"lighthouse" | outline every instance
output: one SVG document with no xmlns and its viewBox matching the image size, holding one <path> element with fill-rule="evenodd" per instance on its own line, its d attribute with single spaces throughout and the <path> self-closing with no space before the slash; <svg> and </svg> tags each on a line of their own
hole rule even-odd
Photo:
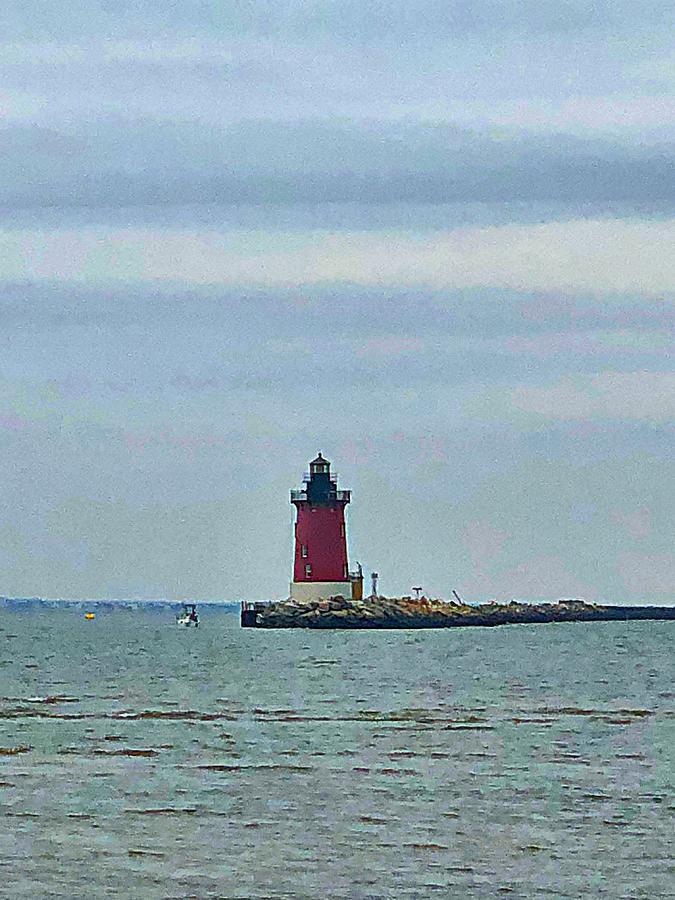
<svg viewBox="0 0 675 900">
<path fill-rule="evenodd" d="M 338 490 L 337 477 L 331 474 L 329 461 L 319 452 L 316 458 L 311 461 L 309 472 L 304 478 L 304 485 L 300 490 L 291 490 L 291 502 L 296 509 L 294 567 L 291 588 L 291 598 L 298 601 L 305 602 L 339 596 L 349 599 L 358 592 L 359 575 L 350 576 L 346 540 L 345 509 L 351 498 L 350 490 Z"/>
</svg>

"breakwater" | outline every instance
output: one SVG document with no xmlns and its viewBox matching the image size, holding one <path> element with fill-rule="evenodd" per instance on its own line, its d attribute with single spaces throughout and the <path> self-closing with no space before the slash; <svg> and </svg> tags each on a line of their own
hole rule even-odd
<svg viewBox="0 0 675 900">
<path fill-rule="evenodd" d="M 661 619 L 675 620 L 675 607 L 601 605 L 588 603 L 579 600 L 537 604 L 513 602 L 506 604 L 489 603 L 473 606 L 456 602 L 425 599 L 376 597 L 358 601 L 335 597 L 330 599 L 305 603 L 289 600 L 272 603 L 242 603 L 241 621 L 242 627 L 272 628 L 335 628 L 370 629 L 434 628 L 568 622 Z"/>
</svg>

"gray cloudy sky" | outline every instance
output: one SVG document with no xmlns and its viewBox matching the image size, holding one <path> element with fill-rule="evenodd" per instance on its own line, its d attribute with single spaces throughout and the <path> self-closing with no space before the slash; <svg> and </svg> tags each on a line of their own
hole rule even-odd
<svg viewBox="0 0 675 900">
<path fill-rule="evenodd" d="M 527 599 L 575 596 L 619 602 L 675 602 L 673 437 L 675 372 L 672 362 L 675 286 L 675 8 L 670 1 L 510 0 L 319 0 L 6 2 L 0 7 L 0 447 L 4 473 L 0 511 L 0 594 L 26 596 L 260 598 L 285 595 L 291 564 L 291 515 L 287 492 L 320 447 L 355 493 L 349 519 L 352 557 L 381 572 L 383 591 L 398 594 L 419 583 L 433 594 Z"/>
</svg>

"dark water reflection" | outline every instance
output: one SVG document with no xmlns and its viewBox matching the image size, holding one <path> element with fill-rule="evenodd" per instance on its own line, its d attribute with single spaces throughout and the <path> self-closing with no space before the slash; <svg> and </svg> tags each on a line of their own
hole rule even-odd
<svg viewBox="0 0 675 900">
<path fill-rule="evenodd" d="M 407 897 L 674 897 L 675 629 L 670 622 L 597 623 L 418 632 L 319 632 L 239 630 L 236 616 L 205 612 L 200 630 L 177 629 L 168 614 L 134 612 L 102 613 L 89 623 L 77 611 L 5 612 L 0 622 L 0 799 L 4 814 L 0 828 L 0 894 L 14 898 L 51 896 L 392 898 Z"/>
</svg>

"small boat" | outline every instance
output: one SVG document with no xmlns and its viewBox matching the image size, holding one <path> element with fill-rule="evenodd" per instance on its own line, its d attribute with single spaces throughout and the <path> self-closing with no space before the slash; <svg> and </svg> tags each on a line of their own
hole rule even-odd
<svg viewBox="0 0 675 900">
<path fill-rule="evenodd" d="M 92 612 L 86 612 L 84 618 L 88 620 L 92 620 L 95 619 L 95 614 Z"/>
<path fill-rule="evenodd" d="M 199 620 L 196 609 L 196 604 L 192 603 L 183 603 L 180 613 L 176 617 L 176 624 L 188 627 L 198 627 L 199 623 Z"/>
</svg>

